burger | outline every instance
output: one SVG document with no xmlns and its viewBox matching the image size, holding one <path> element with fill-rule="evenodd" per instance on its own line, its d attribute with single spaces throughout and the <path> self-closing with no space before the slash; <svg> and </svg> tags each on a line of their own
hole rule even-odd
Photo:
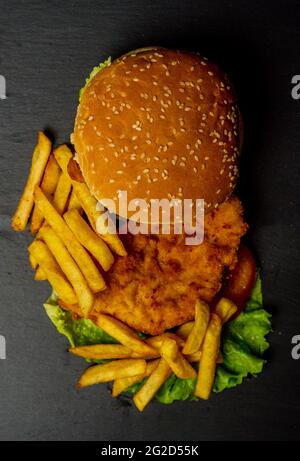
<svg viewBox="0 0 300 461">
<path fill-rule="evenodd" d="M 199 245 L 185 245 L 184 235 L 175 235 L 170 229 L 170 235 L 127 235 L 124 240 L 129 256 L 119 259 L 108 273 L 108 288 L 98 297 L 92 315 L 102 312 L 112 315 L 141 332 L 155 335 L 193 319 L 195 302 L 198 297 L 210 303 L 220 290 L 224 273 L 235 266 L 241 238 L 247 230 L 240 201 L 233 194 L 238 175 L 238 164 L 242 137 L 240 116 L 235 94 L 227 77 L 213 64 L 198 54 L 160 48 L 148 48 L 129 53 L 109 64 L 91 79 L 81 95 L 72 138 L 78 162 L 86 184 L 100 203 L 109 199 L 117 203 L 120 191 L 127 191 L 128 202 L 140 197 L 150 206 L 153 199 L 205 200 L 205 240 Z"/>
<path fill-rule="evenodd" d="M 271 331 L 270 316 L 263 308 L 260 272 L 250 251 L 243 241 L 249 225 L 245 223 L 242 203 L 235 192 L 239 170 L 239 161 L 243 140 L 243 124 L 235 92 L 226 74 L 214 63 L 197 53 L 154 47 L 148 47 L 132 51 L 113 61 L 109 59 L 93 69 L 81 91 L 71 140 L 74 156 L 66 171 L 74 180 L 85 184 L 94 201 L 109 222 L 114 220 L 121 245 L 112 265 L 104 274 L 105 286 L 96 296 L 88 315 L 65 303 L 54 292 L 45 305 L 47 314 L 60 332 L 68 338 L 75 354 L 97 361 L 100 356 L 95 353 L 99 344 L 109 345 L 121 340 L 104 327 L 103 319 L 108 318 L 143 340 L 153 345 L 153 337 L 163 347 L 165 338 L 182 345 L 192 333 L 197 321 L 197 302 L 205 306 L 213 317 L 221 300 L 229 300 L 234 309 L 223 327 L 218 365 L 211 386 L 216 393 L 240 384 L 244 378 L 261 372 L 264 364 L 263 353 L 269 346 L 265 336 Z M 196 380 L 193 373 L 185 375 L 176 370 L 176 353 L 182 362 L 189 359 L 197 371 L 200 354 L 206 355 L 201 348 L 197 357 L 184 357 L 175 351 L 165 371 L 164 379 L 152 393 L 163 403 L 171 403 L 175 400 L 194 399 Z M 147 371 L 122 384 L 129 393 L 134 394 L 145 385 L 151 387 L 151 374 L 156 364 L 152 363 Z M 190 207 L 191 227 L 185 227 L 187 201 Z M 161 207 L 154 220 L 153 202 Z M 201 236 L 200 240 L 187 240 L 187 234 Z M 170 204 L 167 219 L 161 204 Z M 96 364 L 90 374 L 98 383 Z M 179 202 L 182 214 L 178 217 L 174 211 Z M 201 220 L 196 210 L 200 202 Z M 164 353 L 158 367 L 164 366 Z M 79 240 L 84 245 L 84 236 Z"/>
</svg>

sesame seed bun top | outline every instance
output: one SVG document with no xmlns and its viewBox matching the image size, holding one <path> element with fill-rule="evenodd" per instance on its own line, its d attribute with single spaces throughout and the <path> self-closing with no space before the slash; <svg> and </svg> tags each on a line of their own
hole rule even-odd
<svg viewBox="0 0 300 461">
<path fill-rule="evenodd" d="M 175 198 L 204 199 L 207 209 L 211 209 L 224 201 L 232 194 L 238 175 L 238 158 L 240 147 L 240 119 L 235 96 L 227 77 L 212 63 L 197 54 L 160 48 L 138 50 L 121 57 L 95 75 L 88 85 L 79 104 L 72 138 L 83 175 L 91 191 L 99 201 L 105 198 L 117 200 L 118 191 L 127 190 L 129 200 L 143 197 L 148 203 L 154 198 Z"/>
</svg>

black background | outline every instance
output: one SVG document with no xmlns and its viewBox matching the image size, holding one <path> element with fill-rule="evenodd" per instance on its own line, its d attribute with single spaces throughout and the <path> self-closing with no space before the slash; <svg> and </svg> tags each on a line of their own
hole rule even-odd
<svg viewBox="0 0 300 461">
<path fill-rule="evenodd" d="M 0 360 L 0 440 L 275 440 L 299 439 L 300 419 L 300 362 L 291 359 L 291 337 L 300 333 L 300 287 L 299 208 L 300 102 L 291 98 L 291 77 L 300 73 L 300 4 L 296 1 L 189 0 L 151 1 L 10 1 L 0 0 L 0 73 L 6 77 L 8 98 L 0 101 L 0 223 L 1 227 L 0 248 L 0 332 L 7 340 L 7 360 Z M 236 86 L 245 120 L 246 132 L 241 172 L 241 191 L 251 228 L 249 239 L 262 267 L 265 303 L 275 316 L 268 363 L 263 374 L 235 389 L 215 396 L 207 403 L 178 403 L 168 407 L 153 402 L 142 415 L 126 400 L 112 400 L 105 384 L 77 392 L 73 384 L 82 370 L 83 362 L 67 354 L 65 338 L 57 334 L 44 313 L 42 304 L 50 291 L 46 283 L 34 283 L 28 262 L 26 246 L 30 239 L 29 234 L 14 234 L 10 229 L 10 217 L 14 210 L 29 168 L 32 150 L 38 129 L 49 129 L 59 143 L 69 140 L 77 103 L 78 91 L 91 68 L 110 55 L 116 57 L 128 50 L 149 45 L 158 45 L 196 50 L 214 59 L 228 72 Z"/>
</svg>

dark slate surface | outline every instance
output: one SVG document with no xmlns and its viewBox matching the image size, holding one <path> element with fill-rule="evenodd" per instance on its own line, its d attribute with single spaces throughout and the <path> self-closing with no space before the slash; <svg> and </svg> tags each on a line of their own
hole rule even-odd
<svg viewBox="0 0 300 461">
<path fill-rule="evenodd" d="M 1 169 L 0 192 L 0 287 L 1 291 L 0 332 L 7 340 L 7 360 L 0 360 L 0 440 L 7 440 L 258 440 L 299 439 L 300 413 L 300 362 L 291 359 L 291 337 L 300 333 L 300 292 L 299 203 L 300 101 L 291 99 L 291 76 L 300 73 L 299 51 L 300 41 L 300 7 L 297 1 L 213 1 L 209 0 L 131 1 L 6 1 L 0 0 L 0 73 L 7 78 L 8 99 L 0 101 L 0 161 Z M 66 340 L 58 335 L 46 317 L 42 305 L 50 290 L 46 284 L 33 282 L 25 247 L 31 236 L 15 234 L 10 230 L 9 222 L 26 177 L 37 130 L 48 129 L 59 143 L 67 141 L 72 128 L 78 91 L 90 69 L 109 55 L 115 57 L 131 49 L 151 44 L 197 50 L 218 61 L 230 75 L 237 88 L 246 124 L 245 147 L 242 162 L 241 193 L 246 205 L 251 228 L 249 239 L 261 264 L 266 304 L 274 314 L 274 332 L 271 338 L 272 346 L 267 367 L 259 378 L 249 380 L 237 389 L 215 396 L 207 403 L 180 403 L 167 407 L 154 402 L 143 415 L 124 401 L 111 399 L 105 385 L 77 392 L 74 383 L 82 369 L 82 361 L 66 354 Z"/>
</svg>

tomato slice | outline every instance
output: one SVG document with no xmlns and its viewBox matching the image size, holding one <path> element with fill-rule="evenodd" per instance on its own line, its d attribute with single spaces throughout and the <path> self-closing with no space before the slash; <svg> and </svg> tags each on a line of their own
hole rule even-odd
<svg viewBox="0 0 300 461">
<path fill-rule="evenodd" d="M 238 256 L 238 261 L 234 269 L 229 273 L 229 277 L 225 282 L 224 286 L 221 291 L 221 296 L 225 297 L 233 301 L 238 306 L 238 310 L 234 317 L 236 317 L 244 308 L 249 298 L 255 283 L 256 277 L 256 262 L 250 250 L 246 246 L 242 244 L 239 249 Z"/>
</svg>

